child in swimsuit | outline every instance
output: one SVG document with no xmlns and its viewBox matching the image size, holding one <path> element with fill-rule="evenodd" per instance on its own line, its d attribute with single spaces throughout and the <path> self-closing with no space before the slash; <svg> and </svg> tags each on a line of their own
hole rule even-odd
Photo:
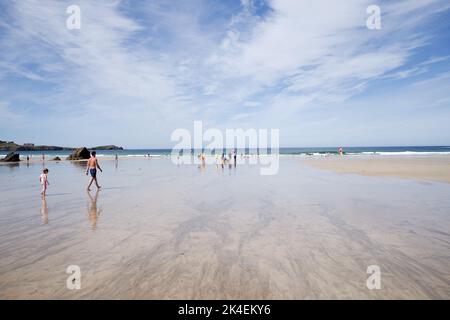
<svg viewBox="0 0 450 320">
<path fill-rule="evenodd" d="M 42 187 L 41 195 L 45 197 L 46 195 L 47 186 L 49 185 L 48 176 L 49 169 L 44 169 L 42 174 L 41 174 L 39 179 Z"/>
</svg>

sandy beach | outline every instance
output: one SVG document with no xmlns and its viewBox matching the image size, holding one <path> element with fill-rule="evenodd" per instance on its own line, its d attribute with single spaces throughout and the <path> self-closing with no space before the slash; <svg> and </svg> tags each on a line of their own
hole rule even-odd
<svg viewBox="0 0 450 320">
<path fill-rule="evenodd" d="M 39 175 L 42 168 L 41 163 L 0 165 L 1 186 L 0 191 L 0 298 L 7 299 L 265 299 L 450 299 L 450 206 L 449 161 L 447 157 L 341 159 L 282 157 L 278 175 L 261 177 L 258 166 L 242 165 L 222 168 L 211 165 L 201 169 L 194 165 L 175 165 L 168 159 L 150 159 L 120 160 L 118 164 L 105 159 L 100 160 L 104 173 L 99 175 L 102 191 L 87 193 L 84 189 L 89 179 L 84 174 L 85 162 L 48 162 L 50 187 L 45 202 L 39 195 Z M 77 264 L 81 269 L 81 290 L 66 289 L 66 267 Z M 381 290 L 370 290 L 366 287 L 367 269 L 371 265 L 379 265 L 381 272 Z"/>
<path fill-rule="evenodd" d="M 412 179 L 438 181 L 450 183 L 450 156 L 443 156 L 434 155 L 432 156 L 398 156 L 394 157 L 384 156 L 371 156 L 319 157 L 312 159 L 308 159 L 304 162 L 316 168 L 335 171 L 341 173 L 350 173 L 371 176 L 398 177 Z"/>
</svg>

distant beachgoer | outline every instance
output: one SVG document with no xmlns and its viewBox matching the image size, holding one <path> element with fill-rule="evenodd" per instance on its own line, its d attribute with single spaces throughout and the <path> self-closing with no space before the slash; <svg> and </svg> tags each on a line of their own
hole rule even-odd
<svg viewBox="0 0 450 320">
<path fill-rule="evenodd" d="M 115 158 L 115 169 L 119 168 L 118 167 L 118 156 L 116 153 Z"/>
<path fill-rule="evenodd" d="M 198 169 L 199 168 L 201 172 L 205 169 L 205 158 L 203 154 L 199 156 L 199 158 L 201 161 L 202 162 L 198 165 Z"/>
<path fill-rule="evenodd" d="M 30 158 L 28 154 L 26 158 L 27 163 L 29 163 Z"/>
<path fill-rule="evenodd" d="M 235 167 L 237 163 L 237 155 L 236 148 L 233 152 L 234 164 Z"/>
<path fill-rule="evenodd" d="M 221 160 L 219 156 L 220 155 L 216 155 L 215 157 L 216 161 L 216 168 L 218 168 L 221 164 Z"/>
<path fill-rule="evenodd" d="M 48 178 L 48 174 L 49 170 L 46 168 L 45 168 L 39 178 L 42 188 L 41 195 L 45 197 L 46 195 L 46 191 L 49 184 Z"/>
<path fill-rule="evenodd" d="M 344 148 L 340 147 L 338 149 L 339 156 L 340 154 L 342 157 L 343 153 L 343 149 Z"/>
<path fill-rule="evenodd" d="M 45 162 L 45 154 L 42 154 L 42 161 Z"/>
<path fill-rule="evenodd" d="M 87 163 L 86 174 L 86 175 L 91 174 L 91 179 L 87 189 L 89 192 L 91 186 L 94 181 L 98 189 L 102 188 L 100 187 L 98 183 L 97 178 L 97 167 L 102 173 L 102 170 L 100 166 L 96 157 L 96 153 L 97 152 L 93 151 L 90 158 Z"/>
<path fill-rule="evenodd" d="M 205 153 L 204 155 L 202 152 L 201 157 L 202 166 L 205 167 L 206 163 L 205 158 L 206 160 Z"/>
</svg>

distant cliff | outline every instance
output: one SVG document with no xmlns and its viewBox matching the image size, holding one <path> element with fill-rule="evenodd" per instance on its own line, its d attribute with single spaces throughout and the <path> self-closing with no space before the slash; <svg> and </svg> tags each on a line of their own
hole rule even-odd
<svg viewBox="0 0 450 320">
<path fill-rule="evenodd" d="M 12 141 L 4 141 L 0 140 L 0 151 L 53 151 L 70 150 L 74 150 L 77 148 L 69 147 L 51 146 L 47 146 L 43 145 L 39 146 L 29 143 L 22 145 L 17 144 Z M 122 150 L 124 148 L 113 145 L 108 145 L 106 146 L 99 146 L 91 148 L 91 150 Z"/>
<path fill-rule="evenodd" d="M 0 140 L 0 151 L 13 151 L 17 150 L 20 146 L 11 141 L 9 142 Z"/>
<path fill-rule="evenodd" d="M 113 145 L 107 145 L 105 146 L 99 146 L 91 148 L 89 149 L 92 150 L 123 150 L 123 147 L 121 147 Z"/>
<path fill-rule="evenodd" d="M 1 141 L 0 139 L 0 151 L 43 151 L 64 150 L 71 150 L 71 148 L 62 147 L 56 146 L 36 146 L 33 144 L 27 144 L 21 145 L 17 144 L 12 141 Z"/>
</svg>

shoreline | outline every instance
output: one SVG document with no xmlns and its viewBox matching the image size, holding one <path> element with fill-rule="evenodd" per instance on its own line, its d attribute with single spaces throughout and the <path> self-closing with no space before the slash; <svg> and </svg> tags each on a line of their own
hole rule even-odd
<svg viewBox="0 0 450 320">
<path fill-rule="evenodd" d="M 391 177 L 417 180 L 422 181 L 432 181 L 450 183 L 450 155 L 388 155 L 350 155 L 340 156 L 332 155 L 328 156 L 324 155 L 299 155 L 279 154 L 280 159 L 287 158 L 292 158 L 300 160 L 300 162 L 316 169 L 331 171 L 341 174 L 356 174 L 371 177 Z M 123 156 L 118 157 L 119 162 L 126 160 L 171 160 L 170 155 L 133 155 Z M 34 158 L 28 162 L 24 159 L 19 162 L 0 162 L 0 165 L 26 165 L 43 164 L 41 159 Z M 88 160 L 65 160 L 67 159 L 55 160 L 50 159 L 43 162 L 52 164 L 73 162 L 78 163 L 87 161 Z M 243 157 L 238 156 L 238 165 L 247 165 L 248 158 L 256 158 L 256 155 L 247 155 Z M 104 161 L 115 161 L 115 156 L 98 156 L 100 163 Z M 215 165 L 215 161 L 210 161 L 207 166 Z M 199 165 L 195 163 L 192 165 Z"/>
</svg>

